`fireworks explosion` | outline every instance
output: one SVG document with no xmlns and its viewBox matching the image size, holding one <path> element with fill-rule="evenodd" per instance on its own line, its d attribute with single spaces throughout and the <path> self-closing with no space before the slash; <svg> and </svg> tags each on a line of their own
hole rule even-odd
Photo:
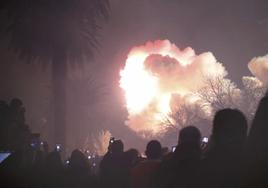
<svg viewBox="0 0 268 188">
<path fill-rule="evenodd" d="M 204 76 L 215 76 L 224 78 L 227 74 L 226 70 L 221 63 L 218 63 L 212 52 L 207 52 L 197 55 L 193 49 L 189 47 L 182 50 L 168 40 L 158 40 L 153 42 L 148 42 L 144 45 L 135 47 L 129 52 L 128 57 L 125 63 L 125 67 L 120 72 L 120 86 L 123 90 L 125 94 L 126 106 L 129 116 L 125 124 L 138 133 L 144 132 L 148 132 L 152 134 L 158 134 L 163 132 L 161 121 L 171 113 L 173 104 L 172 98 L 175 96 L 183 96 L 180 98 L 190 98 L 185 96 L 193 93 L 204 85 Z M 191 102 L 198 101 L 196 97 L 192 97 Z"/>
</svg>

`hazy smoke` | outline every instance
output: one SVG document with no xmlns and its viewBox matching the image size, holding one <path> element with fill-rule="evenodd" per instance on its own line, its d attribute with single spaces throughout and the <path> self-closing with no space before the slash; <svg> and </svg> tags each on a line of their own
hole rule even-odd
<svg viewBox="0 0 268 188">
<path fill-rule="evenodd" d="M 248 67 L 252 74 L 255 76 L 266 85 L 268 85 L 268 55 L 264 55 L 266 56 L 256 57 L 254 58 L 249 62 Z"/>
<path fill-rule="evenodd" d="M 148 132 L 155 134 L 162 132 L 163 128 L 161 125 L 162 120 L 172 111 L 171 107 L 173 102 L 172 97 L 178 95 L 183 96 L 188 95 L 196 91 L 200 88 L 204 86 L 204 77 L 220 77 L 224 78 L 227 74 L 226 70 L 221 63 L 219 63 L 211 52 L 207 52 L 197 55 L 193 49 L 189 47 L 182 50 L 167 40 L 158 40 L 153 42 L 148 42 L 144 45 L 135 47 L 129 52 L 125 67 L 120 73 L 121 77 L 120 82 L 120 87 L 125 91 L 126 99 L 126 104 L 129 114 L 126 124 L 135 131 L 140 132 Z M 195 99 L 191 101 L 201 101 L 196 99 Z M 189 102 L 189 97 L 186 98 Z"/>
<path fill-rule="evenodd" d="M 97 136 L 93 137 L 93 143 L 94 149 L 97 154 L 101 156 L 103 156 L 107 153 L 110 139 L 112 135 L 111 134 L 108 130 L 101 130 L 98 134 Z"/>
</svg>

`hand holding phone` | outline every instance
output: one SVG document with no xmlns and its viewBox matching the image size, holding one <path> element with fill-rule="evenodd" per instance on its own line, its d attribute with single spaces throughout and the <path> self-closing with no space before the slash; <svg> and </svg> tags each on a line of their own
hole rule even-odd
<svg viewBox="0 0 268 188">
<path fill-rule="evenodd" d="M 61 144 L 56 144 L 56 151 L 58 151 L 58 152 L 62 151 L 62 147 Z"/>
<path fill-rule="evenodd" d="M 112 144 L 115 140 L 115 138 L 113 137 L 111 137 L 109 143 Z"/>
<path fill-rule="evenodd" d="M 202 140 L 203 143 L 208 143 L 208 137 L 204 137 Z"/>
</svg>

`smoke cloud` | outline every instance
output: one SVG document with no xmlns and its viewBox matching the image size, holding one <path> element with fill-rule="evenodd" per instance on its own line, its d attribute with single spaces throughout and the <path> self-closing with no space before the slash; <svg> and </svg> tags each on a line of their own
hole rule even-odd
<svg viewBox="0 0 268 188">
<path fill-rule="evenodd" d="M 224 78 L 227 74 L 227 72 L 222 64 L 218 62 L 211 52 L 206 52 L 198 55 L 190 46 L 184 49 L 179 48 L 168 40 L 158 40 L 153 42 L 148 42 L 144 45 L 135 47 L 129 52 L 124 69 L 120 71 L 121 78 L 120 81 L 120 87 L 125 91 L 126 105 L 129 114 L 126 123 L 130 128 L 137 132 L 147 132 L 153 134 L 158 134 L 164 131 L 161 122 L 165 118 L 171 113 L 173 104 L 177 101 L 172 98 L 175 96 L 182 96 L 180 100 L 186 98 L 189 102 L 189 97 L 182 97 L 188 95 L 189 96 L 205 85 L 204 78 L 207 77 L 217 77 Z M 200 102 L 200 100 L 195 99 L 191 100 Z"/>
<path fill-rule="evenodd" d="M 268 84 L 268 55 L 266 55 L 264 56 L 256 57 L 251 60 L 248 64 L 248 67 L 252 74 L 255 76 L 262 82 L 267 86 Z"/>
</svg>

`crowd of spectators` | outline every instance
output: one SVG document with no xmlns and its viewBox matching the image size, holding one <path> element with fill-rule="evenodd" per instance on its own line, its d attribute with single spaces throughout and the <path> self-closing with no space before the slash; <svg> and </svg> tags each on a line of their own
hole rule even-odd
<svg viewBox="0 0 268 188">
<path fill-rule="evenodd" d="M 28 126 L 25 122 L 25 109 L 21 100 L 16 98 L 13 98 L 9 104 L 5 101 L 0 101 L 0 149 L 3 150 L 12 150 L 14 151 L 26 149 L 24 148 L 29 146 L 26 144 L 29 143 L 31 139 L 32 135 L 33 136 Z"/>
<path fill-rule="evenodd" d="M 111 140 L 107 153 L 101 159 L 98 165 L 96 160 L 89 160 L 88 156 L 80 150 L 74 150 L 68 160 L 62 161 L 60 152 L 56 149 L 49 153 L 43 143 L 43 150 L 39 149 L 35 150 L 34 155 L 23 152 L 16 142 L 8 145 L 10 140 L 4 139 L 6 135 L 1 132 L 1 146 L 7 146 L 13 148 L 14 152 L 5 160 L 0 165 L 0 180 L 1 187 L 17 187 L 58 188 L 62 187 L 67 188 L 77 188 L 96 187 L 104 188 L 108 187 L 115 188 L 235 188 L 268 187 L 268 141 L 265 139 L 268 138 L 268 96 L 266 95 L 260 102 L 253 121 L 249 126 L 246 119 L 242 112 L 236 109 L 223 109 L 217 112 L 214 117 L 212 131 L 208 143 L 202 143 L 202 136 L 198 128 L 193 125 L 190 125 L 180 130 L 178 137 L 178 142 L 174 151 L 167 151 L 158 140 L 151 140 L 146 147 L 145 156 L 142 156 L 137 149 L 130 149 L 124 152 L 124 145 L 122 140 Z M 14 99 L 8 106 L 5 102 L 0 102 L 1 117 L 1 124 L 10 126 L 9 131 L 13 131 L 20 128 L 16 136 L 20 136 L 22 141 L 28 137 L 29 130 L 25 124 L 24 117 L 24 111 L 21 101 Z M 1 126 L 1 131 L 6 129 Z"/>
</svg>

